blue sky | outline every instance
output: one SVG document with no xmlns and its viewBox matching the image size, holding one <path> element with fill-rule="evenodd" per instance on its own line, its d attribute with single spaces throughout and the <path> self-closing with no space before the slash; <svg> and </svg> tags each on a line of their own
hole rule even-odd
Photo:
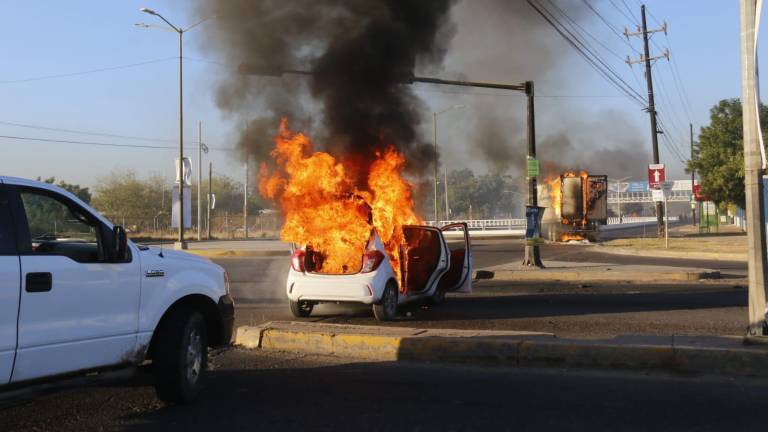
<svg viewBox="0 0 768 432">
<path fill-rule="evenodd" d="M 175 146 L 178 130 L 177 36 L 172 32 L 134 27 L 137 22 L 163 24 L 155 18 L 138 11 L 143 6 L 154 8 L 181 27 L 196 21 L 190 3 L 178 0 L 160 1 L 2 1 L 4 13 L 0 17 L 0 56 L 4 59 L 0 77 L 0 135 L 7 136 L 135 145 Z M 665 19 L 669 25 L 669 38 L 657 34 L 655 39 L 659 47 L 670 47 L 691 109 L 686 109 L 674 84 L 671 65 L 661 61 L 654 67 L 659 80 L 657 99 L 673 140 L 687 151 L 687 124 L 691 120 L 697 128 L 708 123 L 708 111 L 719 99 L 740 96 L 738 2 L 721 0 L 648 0 L 652 26 Z M 118 170 L 131 169 L 142 175 L 161 174 L 170 179 L 176 150 L 104 147 L 0 138 L 0 174 L 25 177 L 50 176 L 94 187 L 99 178 Z M 185 35 L 185 110 L 185 142 L 194 143 L 197 139 L 197 121 L 203 121 L 203 140 L 214 149 L 232 148 L 240 125 L 220 113 L 213 100 L 216 83 L 224 74 L 222 66 L 200 60 L 220 61 L 213 52 L 200 50 L 207 26 L 217 25 L 212 19 Z M 557 67 L 578 78 L 556 87 L 559 96 L 601 96 L 596 98 L 555 98 L 538 100 L 539 134 L 563 121 L 557 114 L 565 104 L 585 116 L 567 119 L 570 125 L 590 124 L 588 117 L 607 112 L 622 112 L 631 124 L 626 130 L 650 149 L 648 117 L 599 77 L 579 58 L 571 55 Z M 472 156 L 472 149 L 461 144 L 462 129 L 470 125 L 459 112 L 441 134 L 454 151 L 446 159 L 449 168 Z M 463 103 L 470 112 L 475 104 L 488 103 L 483 98 L 418 91 L 430 109 L 438 110 L 453 103 Z M 204 160 L 212 160 L 216 172 L 239 178 L 243 172 L 242 162 L 231 151 L 213 150 Z M 593 1 L 600 12 L 620 29 L 630 21 L 614 4 L 628 4 L 636 15 L 640 13 L 636 0 Z M 616 54 L 629 55 L 629 47 L 595 19 L 589 28 Z M 165 140 L 149 141 L 22 127 L 17 124 Z M 607 51 L 602 54 L 634 86 L 636 82 L 629 68 Z M 681 175 L 681 166 L 664 146 L 661 155 L 675 174 Z M 50 76 L 150 62 L 156 62 L 106 71 L 60 77 Z M 547 95 L 546 84 L 564 76 L 556 73 L 542 79 L 543 85 L 537 85 L 538 94 Z M 446 64 L 446 74 L 466 74 L 459 62 Z M 763 31 L 760 50 L 765 59 L 766 36 Z M 552 44 L 565 44 L 552 32 Z M 575 0 L 556 2 L 565 9 Z M 511 107 L 519 107 L 520 98 L 512 98 Z M 642 79 L 642 70 L 635 65 L 636 78 Z M 496 105 L 508 103 L 508 99 L 497 97 Z M 595 129 L 595 139 L 607 134 Z M 633 40 L 633 47 L 640 49 L 639 40 Z M 481 164 L 469 165 L 482 171 Z M 521 61 L 507 58 L 499 62 Z M 456 22 L 460 33 L 463 23 Z"/>
</svg>

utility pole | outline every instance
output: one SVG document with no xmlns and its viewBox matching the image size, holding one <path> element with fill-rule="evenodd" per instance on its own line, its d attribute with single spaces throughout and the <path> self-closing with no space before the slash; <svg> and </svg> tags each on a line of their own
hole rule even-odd
<svg viewBox="0 0 768 432">
<path fill-rule="evenodd" d="M 534 97 L 534 81 L 525 81 L 525 92 L 527 100 L 527 159 L 536 159 L 535 124 Z M 538 243 L 530 244 L 526 243 L 524 260 L 522 266 L 533 266 L 539 268 L 543 268 L 543 264 L 540 256 L 540 249 Z M 528 176 L 528 205 L 534 207 L 538 207 L 537 186 L 537 176 Z"/>
<path fill-rule="evenodd" d="M 209 167 L 208 190 L 208 194 L 207 217 L 207 239 L 211 241 L 211 215 L 213 195 L 212 194 L 212 162 L 209 162 Z"/>
<path fill-rule="evenodd" d="M 199 121 L 198 126 L 198 174 L 197 179 L 198 185 L 197 196 L 197 240 L 201 242 L 202 236 L 202 228 L 201 224 L 202 220 L 202 207 L 201 209 L 202 201 L 202 192 L 201 194 L 202 186 L 202 154 L 203 148 L 202 148 L 201 125 L 201 121 Z"/>
<path fill-rule="evenodd" d="M 765 165 L 760 147 L 761 145 L 758 109 L 756 35 L 756 28 L 760 17 L 757 13 L 757 0 L 740 0 L 740 30 L 742 89 L 743 136 L 745 166 L 746 217 L 748 241 L 748 276 L 749 280 L 748 301 L 749 324 L 747 337 L 764 337 L 766 329 L 766 256 L 766 240 L 763 189 L 763 176 Z"/>
<path fill-rule="evenodd" d="M 245 170 L 244 193 L 243 214 L 243 218 L 244 238 L 248 240 L 248 220 L 247 222 L 248 214 L 248 185 L 249 169 L 248 158 L 246 155 Z"/>
<path fill-rule="evenodd" d="M 652 144 L 653 160 L 653 164 L 659 164 L 658 134 L 663 132 L 658 131 L 654 99 L 653 85 L 651 63 L 654 60 L 665 58 L 669 59 L 669 52 L 667 49 L 662 55 L 655 57 L 651 57 L 649 47 L 649 34 L 660 32 L 666 33 L 667 29 L 666 22 L 661 28 L 648 31 L 646 18 L 645 5 L 641 5 L 642 29 L 638 28 L 638 31 L 634 33 L 629 33 L 626 28 L 624 34 L 627 39 L 631 36 L 638 36 L 642 35 L 644 46 L 644 55 L 638 60 L 632 60 L 628 57 L 626 61 L 630 66 L 635 63 L 644 63 L 648 94 L 648 111 L 650 118 Z M 657 218 L 657 227 L 658 237 L 662 238 L 665 232 L 664 223 L 664 208 L 662 202 L 655 202 Z"/>
<path fill-rule="evenodd" d="M 444 166 L 444 182 L 445 214 L 446 220 L 451 220 L 449 207 L 448 192 L 447 170 L 447 166 Z"/>
<path fill-rule="evenodd" d="M 439 227 L 438 212 L 438 165 L 437 167 L 438 159 L 437 132 L 437 113 L 433 111 L 433 124 L 434 158 L 433 162 L 434 168 L 434 200 L 433 204 L 434 210 L 434 221 L 435 227 Z"/>
<path fill-rule="evenodd" d="M 695 172 L 692 168 L 691 173 L 691 177 L 692 199 L 691 203 L 692 221 L 692 226 L 696 226 L 696 220 L 695 199 L 693 191 L 695 180 Z M 694 148 L 693 131 L 693 127 L 692 123 L 689 123 L 690 135 L 690 152 L 691 150 L 690 160 L 693 161 L 694 157 Z"/>
</svg>

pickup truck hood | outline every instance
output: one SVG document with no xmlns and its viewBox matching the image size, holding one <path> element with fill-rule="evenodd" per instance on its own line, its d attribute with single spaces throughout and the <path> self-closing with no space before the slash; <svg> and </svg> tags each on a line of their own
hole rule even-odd
<svg viewBox="0 0 768 432">
<path fill-rule="evenodd" d="M 208 258 L 165 247 L 161 248 L 156 246 L 149 246 L 147 250 L 142 250 L 142 254 L 146 255 L 150 255 L 154 257 L 154 262 L 183 262 L 194 263 L 198 265 L 202 263 L 214 264 Z M 159 255 L 162 250 L 163 259 Z"/>
</svg>

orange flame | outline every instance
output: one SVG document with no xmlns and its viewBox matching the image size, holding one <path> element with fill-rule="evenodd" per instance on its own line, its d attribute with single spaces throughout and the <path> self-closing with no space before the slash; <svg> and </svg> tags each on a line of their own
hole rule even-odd
<svg viewBox="0 0 768 432">
<path fill-rule="evenodd" d="M 564 233 L 560 235 L 559 240 L 561 242 L 565 242 L 574 240 L 579 241 L 583 240 L 586 238 L 585 237 L 579 234 L 573 233 Z"/>
<path fill-rule="evenodd" d="M 391 146 L 377 154 L 368 171 L 368 190 L 361 190 L 355 187 L 350 173 L 360 167 L 350 165 L 352 158 L 341 162 L 326 152 L 312 152 L 312 142 L 306 135 L 289 131 L 287 120 L 282 119 L 272 155 L 278 167 L 271 172 L 264 163 L 261 168 L 259 190 L 264 197 L 277 200 L 286 220 L 280 233 L 283 241 L 310 246 L 324 256 L 321 272 L 326 273 L 353 273 L 359 271 L 366 244 L 372 228 L 379 234 L 394 270 L 400 276 L 400 246 L 404 241 L 402 225 L 422 223 L 413 210 L 412 185 L 401 176 L 405 158 Z"/>
</svg>

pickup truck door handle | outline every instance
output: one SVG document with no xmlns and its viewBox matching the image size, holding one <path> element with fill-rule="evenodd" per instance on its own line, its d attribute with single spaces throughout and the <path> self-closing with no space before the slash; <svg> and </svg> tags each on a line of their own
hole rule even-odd
<svg viewBox="0 0 768 432">
<path fill-rule="evenodd" d="M 162 277 L 166 276 L 164 270 L 147 270 L 145 273 L 145 277 L 149 278 L 158 277 Z"/>
<path fill-rule="evenodd" d="M 27 273 L 26 278 L 26 291 L 31 293 L 46 292 L 51 291 L 52 287 L 52 274 L 49 272 L 39 272 L 35 273 Z"/>
</svg>

